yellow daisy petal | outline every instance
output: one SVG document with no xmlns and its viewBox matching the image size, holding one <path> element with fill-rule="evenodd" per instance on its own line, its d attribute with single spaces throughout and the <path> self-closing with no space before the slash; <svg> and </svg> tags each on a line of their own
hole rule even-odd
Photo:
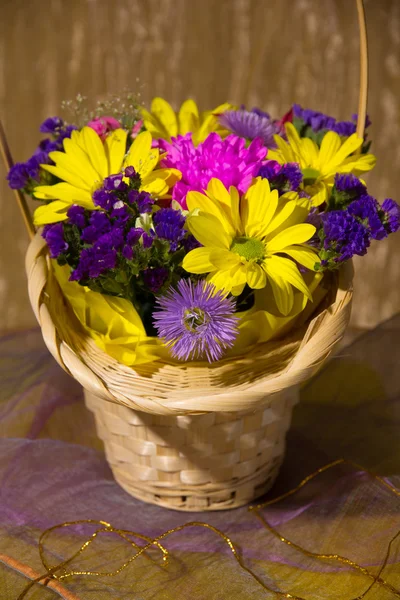
<svg viewBox="0 0 400 600">
<path fill-rule="evenodd" d="M 229 237 L 215 216 L 204 213 L 196 216 L 188 216 L 186 222 L 187 227 L 197 240 L 204 246 L 214 248 L 222 248 L 229 249 L 232 240 Z"/>
<path fill-rule="evenodd" d="M 266 233 L 269 225 L 274 215 L 278 205 L 278 190 L 270 190 L 268 179 L 257 178 L 255 183 L 249 189 L 242 199 L 242 218 L 245 234 L 248 238 L 257 237 L 263 237 Z"/>
<path fill-rule="evenodd" d="M 294 300 L 294 295 L 292 286 L 286 281 L 280 277 L 275 274 L 274 277 L 269 277 L 268 281 L 271 287 L 273 294 L 278 310 L 283 316 L 287 316 L 293 308 Z"/>
<path fill-rule="evenodd" d="M 310 291 L 295 264 L 292 260 L 274 255 L 267 258 L 263 264 L 268 276 L 272 279 L 281 278 L 285 280 L 300 291 L 311 300 L 312 298 Z"/>
<path fill-rule="evenodd" d="M 108 174 L 108 166 L 103 144 L 98 134 L 90 127 L 83 127 L 81 132 L 87 153 L 93 166 L 103 180 Z"/>
<path fill-rule="evenodd" d="M 84 180 L 80 177 L 69 170 L 57 166 L 49 165 L 42 165 L 42 168 L 47 171 L 54 175 L 58 178 L 65 181 L 73 186 L 90 191 L 93 186 L 93 182 L 90 180 Z"/>
<path fill-rule="evenodd" d="M 56 163 L 56 165 L 76 174 L 83 182 L 91 180 L 92 181 L 101 181 L 101 176 L 100 175 L 93 166 L 86 152 L 77 144 L 70 139 L 66 138 L 64 141 L 64 148 L 65 152 L 53 152 L 49 154 L 50 158 Z"/>
<path fill-rule="evenodd" d="M 49 204 L 41 206 L 36 209 L 34 213 L 34 226 L 39 227 L 49 224 L 58 222 L 67 219 L 67 212 L 70 206 L 70 205 L 60 201 L 54 201 Z"/>
<path fill-rule="evenodd" d="M 138 173 L 140 174 L 149 153 L 151 149 L 152 141 L 152 137 L 150 133 L 146 131 L 139 134 L 132 144 L 124 162 L 125 166 L 133 166 Z"/>
<path fill-rule="evenodd" d="M 151 111 L 154 116 L 159 120 L 165 130 L 166 130 L 170 137 L 176 136 L 178 133 L 178 128 L 176 116 L 174 111 L 171 106 L 167 101 L 160 97 L 155 97 L 151 104 Z"/>
<path fill-rule="evenodd" d="M 121 169 L 126 151 L 127 132 L 122 129 L 117 129 L 107 135 L 104 145 L 104 149 L 108 164 L 108 173 L 113 174 L 118 173 Z"/>
<path fill-rule="evenodd" d="M 188 208 L 191 212 L 197 209 L 203 213 L 212 215 L 217 218 L 223 228 L 229 237 L 233 237 L 235 232 L 233 225 L 230 223 L 229 219 L 225 214 L 221 205 L 207 196 L 197 191 L 190 191 L 187 195 L 186 200 Z"/>
<path fill-rule="evenodd" d="M 179 133 L 182 135 L 195 131 L 199 128 L 200 120 L 198 108 L 196 103 L 191 99 L 187 99 L 181 106 L 178 117 L 179 127 Z"/>
<path fill-rule="evenodd" d="M 318 262 L 318 256 L 315 250 L 308 246 L 286 246 L 283 252 L 289 256 L 298 263 L 313 271 L 315 267 L 315 263 Z"/>
<path fill-rule="evenodd" d="M 323 138 L 320 149 L 319 159 L 320 167 L 326 164 L 330 163 L 337 154 L 341 146 L 341 140 L 339 135 L 333 131 L 329 131 Z"/>
<path fill-rule="evenodd" d="M 286 246 L 290 246 L 294 244 L 300 244 L 309 240 L 315 233 L 316 229 L 313 225 L 304 223 L 304 224 L 295 225 L 285 229 L 271 239 L 267 236 L 266 240 L 267 250 L 270 253 L 282 252 Z"/>
<path fill-rule="evenodd" d="M 76 187 L 64 182 L 61 182 L 51 186 L 39 186 L 34 189 L 34 196 L 39 199 L 50 200 L 57 199 L 69 204 L 73 204 L 75 203 L 90 209 L 94 209 L 94 206 L 91 193 L 80 188 Z"/>
<path fill-rule="evenodd" d="M 267 282 L 267 277 L 265 272 L 262 267 L 255 263 L 250 263 L 247 267 L 246 271 L 247 283 L 251 289 L 261 289 L 265 287 Z"/>
<path fill-rule="evenodd" d="M 209 257 L 214 269 L 226 270 L 237 266 L 241 264 L 241 260 L 239 255 L 233 253 L 228 250 L 219 248 L 217 249 L 211 249 Z"/>
<path fill-rule="evenodd" d="M 182 267 L 190 273 L 199 274 L 207 273 L 211 272 L 215 270 L 215 266 L 210 262 L 210 254 L 212 250 L 208 248 L 200 247 L 202 248 L 196 248 L 188 253 L 183 260 Z"/>
</svg>

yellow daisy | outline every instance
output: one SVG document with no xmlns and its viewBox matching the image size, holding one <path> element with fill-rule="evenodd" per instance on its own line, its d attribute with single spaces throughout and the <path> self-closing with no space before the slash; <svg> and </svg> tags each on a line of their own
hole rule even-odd
<svg viewBox="0 0 400 600">
<path fill-rule="evenodd" d="M 157 97 L 152 100 L 150 112 L 142 108 L 142 116 L 145 128 L 150 132 L 155 139 L 161 138 L 171 142 L 171 137 L 173 137 L 191 132 L 194 144 L 197 145 L 201 142 L 212 132 L 216 132 L 223 137 L 227 136 L 230 132 L 220 125 L 218 119 L 218 115 L 224 112 L 235 108 L 232 104 L 226 103 L 220 105 L 211 111 L 200 113 L 196 104 L 193 100 L 189 99 L 183 103 L 177 115 L 168 102 L 162 98 Z"/>
<path fill-rule="evenodd" d="M 93 192 L 102 185 L 104 179 L 110 175 L 120 173 L 126 166 L 133 166 L 141 178 L 141 191 L 146 191 L 159 198 L 167 197 L 170 188 L 181 176 L 180 172 L 174 169 L 156 169 L 159 158 L 159 150 L 152 147 L 152 138 L 150 132 L 143 132 L 134 141 L 126 155 L 127 132 L 121 128 L 109 133 L 104 143 L 92 128 L 86 126 L 80 131 L 73 131 L 71 138 L 63 141 L 64 152 L 55 151 L 48 154 L 56 165 L 41 165 L 41 167 L 54 175 L 62 181 L 53 185 L 44 185 L 36 187 L 34 191 L 35 198 L 53 201 L 36 209 L 34 216 L 35 225 L 39 226 L 67 219 L 68 208 L 73 204 L 78 204 L 92 210 L 96 208 L 92 199 Z"/>
<path fill-rule="evenodd" d="M 210 181 L 206 194 L 192 191 L 187 195 L 187 203 L 190 211 L 187 221 L 188 229 L 203 246 L 188 253 L 183 260 L 183 268 L 190 273 L 209 274 L 207 278 L 218 288 L 238 296 L 247 284 L 254 289 L 262 289 L 269 285 L 280 313 L 286 315 L 290 313 L 294 300 L 293 286 L 311 300 L 311 294 L 294 261 L 312 270 L 317 259 L 315 251 L 304 243 L 312 237 L 316 230 L 314 226 L 304 223 L 305 213 L 293 194 L 287 198 L 279 199 L 277 190 L 271 191 L 267 179 L 257 178 L 244 196 L 240 200 L 238 190 L 232 186 L 228 192 L 220 180 L 214 179 Z"/>
<path fill-rule="evenodd" d="M 287 142 L 280 136 L 274 136 L 278 149 L 268 151 L 268 159 L 274 160 L 281 164 L 296 162 L 300 165 L 303 175 L 303 186 L 306 192 L 312 196 L 312 205 L 317 206 L 327 201 L 329 194 L 334 182 L 335 173 L 351 173 L 358 175 L 371 170 L 375 166 L 376 157 L 370 153 L 364 154 L 353 154 L 362 145 L 363 140 L 354 133 L 343 142 L 337 133 L 330 131 L 324 136 L 320 147 L 312 140 L 308 138 L 301 138 L 292 123 L 286 123 Z"/>
</svg>

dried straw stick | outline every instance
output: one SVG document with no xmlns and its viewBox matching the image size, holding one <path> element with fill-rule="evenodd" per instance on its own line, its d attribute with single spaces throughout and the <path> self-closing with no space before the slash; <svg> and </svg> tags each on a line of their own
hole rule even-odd
<svg viewBox="0 0 400 600">
<path fill-rule="evenodd" d="M 356 132 L 359 137 L 363 138 L 364 134 L 367 106 L 368 84 L 368 55 L 367 36 L 365 14 L 363 0 L 356 0 L 357 4 L 358 21 L 359 27 L 360 49 L 360 83 L 359 98 L 358 113 L 357 128 Z M 357 151 L 361 153 L 361 146 Z"/>
<path fill-rule="evenodd" d="M 26 229 L 31 240 L 34 238 L 36 232 L 26 200 L 22 192 L 15 189 L 14 191 L 17 201 Z M 13 161 L 4 130 L 1 120 L 0 121 L 0 150 L 7 173 L 13 165 Z"/>
</svg>

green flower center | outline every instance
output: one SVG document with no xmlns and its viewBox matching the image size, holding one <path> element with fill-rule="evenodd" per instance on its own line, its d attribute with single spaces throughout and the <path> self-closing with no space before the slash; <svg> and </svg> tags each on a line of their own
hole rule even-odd
<svg viewBox="0 0 400 600">
<path fill-rule="evenodd" d="M 265 256 L 265 247 L 262 241 L 254 238 L 241 237 L 234 239 L 230 249 L 233 252 L 244 258 L 248 261 L 255 261 L 255 262 L 263 260 Z"/>
<path fill-rule="evenodd" d="M 314 184 L 320 175 L 320 173 L 318 170 L 311 168 L 305 168 L 303 169 L 302 170 L 303 178 L 303 182 L 304 186 L 309 186 Z"/>
<path fill-rule="evenodd" d="M 194 308 L 192 309 L 185 309 L 183 317 L 184 325 L 189 331 L 194 332 L 198 329 L 197 328 L 208 323 L 209 319 L 208 315 L 202 309 L 198 308 Z"/>
</svg>

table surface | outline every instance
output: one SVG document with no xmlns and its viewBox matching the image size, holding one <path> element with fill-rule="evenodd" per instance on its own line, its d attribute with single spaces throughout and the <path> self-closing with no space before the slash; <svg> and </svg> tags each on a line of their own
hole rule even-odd
<svg viewBox="0 0 400 600">
<path fill-rule="evenodd" d="M 245 564 L 259 579 L 239 567 L 226 543 L 217 535 L 206 528 L 188 528 L 165 539 L 164 544 L 171 554 L 168 564 L 163 566 L 157 549 L 138 559 L 115 577 L 74 576 L 59 583 L 57 590 L 37 585 L 25 596 L 29 600 L 49 600 L 60 597 L 69 600 L 226 600 L 284 598 L 287 593 L 309 600 L 349 600 L 360 596 L 374 580 L 343 561 L 315 558 L 273 536 L 247 508 L 217 513 L 180 513 L 148 505 L 130 497 L 115 483 L 98 439 L 91 414 L 85 409 L 81 387 L 59 368 L 45 347 L 38 328 L 0 338 L 0 599 L 16 600 L 26 583 L 44 570 L 39 557 L 38 542 L 41 532 L 58 523 L 83 519 L 105 520 L 120 528 L 132 530 L 152 538 L 173 527 L 196 520 L 212 524 L 232 539 Z M 295 408 L 292 427 L 288 435 L 286 458 L 277 482 L 267 500 L 295 487 L 305 476 L 337 458 L 345 458 L 384 476 L 393 486 L 400 487 L 400 314 L 360 337 L 339 351 L 319 374 L 301 390 L 301 403 Z M 320 475 L 291 497 L 263 509 L 262 515 L 286 538 L 317 554 L 337 554 L 362 565 L 376 577 L 390 541 L 400 528 L 400 498 L 366 472 L 349 466 L 337 466 Z M 135 550 L 118 538 L 108 535 L 101 537 L 73 563 L 73 569 L 112 571 L 125 562 Z M 84 526 L 52 533 L 45 545 L 48 561 L 54 565 L 69 556 L 93 533 L 93 527 Z M 381 575 L 388 585 L 375 584 L 366 596 L 367 600 L 389 600 L 398 597 L 392 588 L 400 589 L 400 537 L 393 542 L 388 562 Z"/>
</svg>

